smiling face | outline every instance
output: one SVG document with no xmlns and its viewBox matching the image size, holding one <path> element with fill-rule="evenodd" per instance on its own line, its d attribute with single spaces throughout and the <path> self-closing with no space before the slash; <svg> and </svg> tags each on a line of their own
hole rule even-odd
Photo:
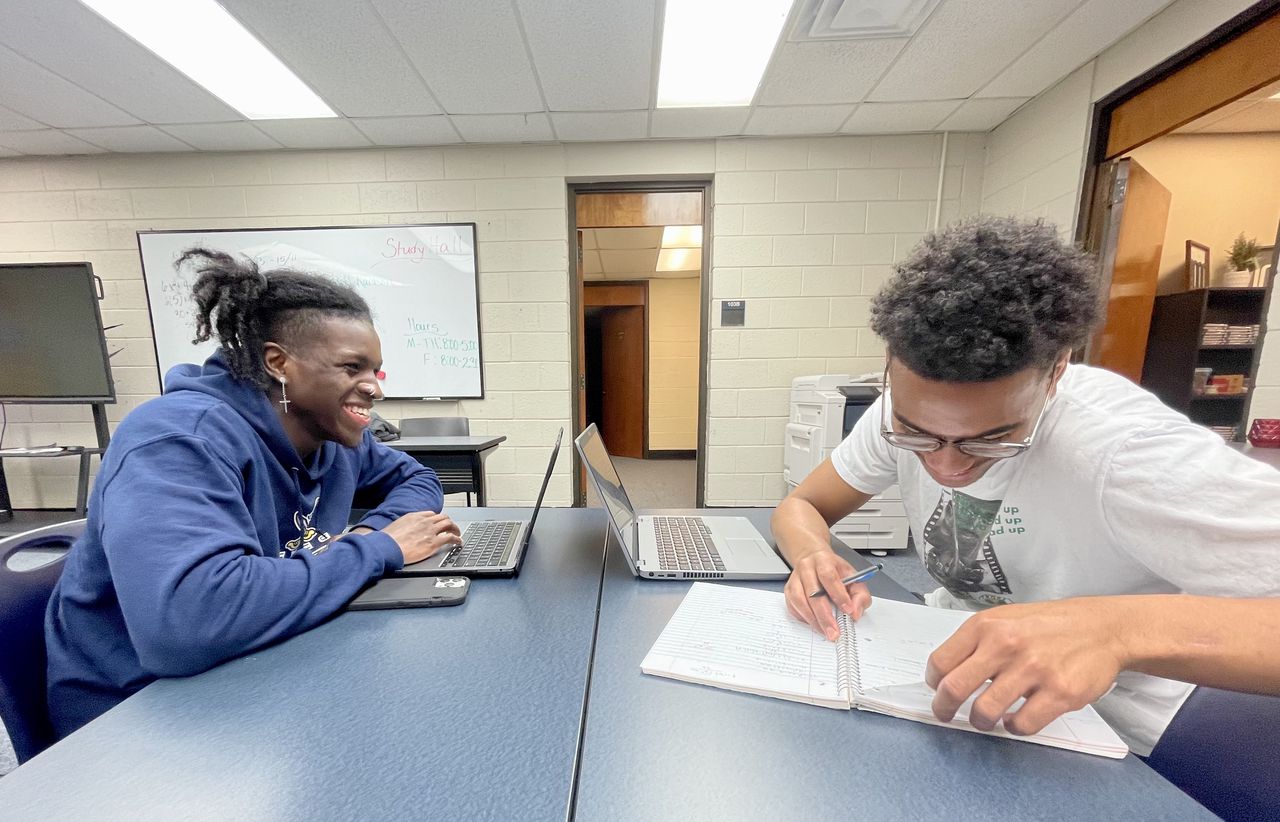
<svg viewBox="0 0 1280 822">
<path fill-rule="evenodd" d="M 278 401 L 276 405 L 287 434 L 302 457 L 307 458 L 326 439 L 351 447 L 359 445 L 369 421 L 373 402 L 383 397 L 377 374 L 383 365 L 380 341 L 371 324 L 365 319 L 331 316 L 318 318 L 298 337 L 284 344 L 266 343 L 264 361 L 268 372 L 277 383 L 272 390 L 273 400 L 280 400 L 278 378 L 284 375 L 289 403 L 286 414 Z"/>
<path fill-rule="evenodd" d="M 977 440 L 997 442 L 1021 442 L 1029 436 L 1044 405 L 1065 369 L 1065 360 L 1059 362 L 1049 374 L 1038 368 L 1029 368 L 1001 378 L 984 382 L 940 382 L 920 377 L 895 358 L 889 366 L 892 429 L 899 432 L 928 435 L 947 441 Z M 998 460 L 967 455 L 952 445 L 945 445 L 937 451 L 914 454 L 931 477 L 944 487 L 959 488 L 977 482 Z"/>
</svg>

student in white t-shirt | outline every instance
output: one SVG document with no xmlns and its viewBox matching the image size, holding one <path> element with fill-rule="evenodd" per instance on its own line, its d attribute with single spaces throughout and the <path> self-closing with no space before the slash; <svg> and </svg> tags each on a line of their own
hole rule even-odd
<svg viewBox="0 0 1280 822">
<path fill-rule="evenodd" d="M 1148 754 L 1192 688 L 1183 681 L 1280 694 L 1280 663 L 1273 650 L 1280 622 L 1280 472 L 1231 449 L 1219 438 L 1119 375 L 1068 361 L 1087 342 L 1099 314 L 1094 269 L 1085 255 L 1063 244 L 1044 223 L 979 217 L 926 237 L 873 301 L 872 328 L 886 341 L 888 392 L 863 415 L 850 435 L 778 508 L 771 523 L 780 547 L 795 569 L 785 589 L 792 614 L 835 639 L 832 604 L 857 618 L 871 601 L 864 585 L 840 585 L 852 568 L 829 548 L 827 527 L 895 483 L 900 486 L 920 557 L 940 587 L 925 598 L 932 606 L 982 610 L 931 656 L 928 680 L 938 691 L 933 710 L 944 721 L 988 680 L 971 713 L 973 724 L 1031 734 L 1062 713 L 1093 702 L 1137 754 Z"/>
</svg>

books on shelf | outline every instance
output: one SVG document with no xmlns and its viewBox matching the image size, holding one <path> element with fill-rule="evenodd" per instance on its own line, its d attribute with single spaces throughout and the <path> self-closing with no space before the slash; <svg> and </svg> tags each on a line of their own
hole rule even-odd
<svg viewBox="0 0 1280 822">
<path fill-rule="evenodd" d="M 1222 323 L 1206 323 L 1202 326 L 1201 345 L 1205 346 L 1220 345 L 1251 345 L 1256 343 L 1260 332 L 1260 324 L 1242 325 L 1233 325 Z"/>
<path fill-rule="evenodd" d="M 833 643 L 788 615 L 783 593 L 699 582 L 694 584 L 640 666 L 646 674 L 837 709 L 857 709 L 944 727 L 1040 744 L 1112 758 L 1124 758 L 1128 748 L 1091 706 L 1062 715 L 1035 736 L 1014 736 L 999 725 L 991 732 L 980 731 L 968 722 L 971 697 L 949 724 L 935 719 L 931 707 L 934 694 L 924 680 L 928 655 L 973 614 L 877 598 L 861 619 L 855 622 L 840 614 L 841 639 Z"/>
</svg>

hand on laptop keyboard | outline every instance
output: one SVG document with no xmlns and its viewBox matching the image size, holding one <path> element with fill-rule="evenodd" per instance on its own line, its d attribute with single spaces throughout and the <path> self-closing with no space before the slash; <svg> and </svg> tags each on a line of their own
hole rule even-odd
<svg viewBox="0 0 1280 822">
<path fill-rule="evenodd" d="M 407 513 L 385 527 L 383 531 L 394 539 L 401 550 L 406 564 L 419 562 L 451 546 L 461 543 L 460 527 L 446 514 L 439 514 L 429 511 Z"/>
</svg>

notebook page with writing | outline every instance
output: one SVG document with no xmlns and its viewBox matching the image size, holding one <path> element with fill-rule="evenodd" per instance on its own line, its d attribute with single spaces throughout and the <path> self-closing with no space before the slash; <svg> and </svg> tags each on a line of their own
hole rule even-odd
<svg viewBox="0 0 1280 822">
<path fill-rule="evenodd" d="M 836 645 L 788 616 L 782 593 L 695 582 L 640 666 L 644 673 L 834 708 L 849 709 L 848 699 L 838 686 Z"/>
<path fill-rule="evenodd" d="M 1115 758 L 1123 758 L 1128 748 L 1091 706 L 1061 716 L 1037 734 L 1028 737 L 1011 734 L 1000 725 L 990 732 L 979 731 L 968 723 L 969 711 L 976 694 L 963 704 L 952 723 L 941 723 L 932 713 L 933 692 L 924 681 L 928 656 L 971 616 L 971 612 L 942 609 L 876 598 L 860 620 L 852 626 L 843 642 L 851 645 L 856 673 L 852 701 L 856 707 L 935 725 L 1023 740 Z"/>
</svg>

